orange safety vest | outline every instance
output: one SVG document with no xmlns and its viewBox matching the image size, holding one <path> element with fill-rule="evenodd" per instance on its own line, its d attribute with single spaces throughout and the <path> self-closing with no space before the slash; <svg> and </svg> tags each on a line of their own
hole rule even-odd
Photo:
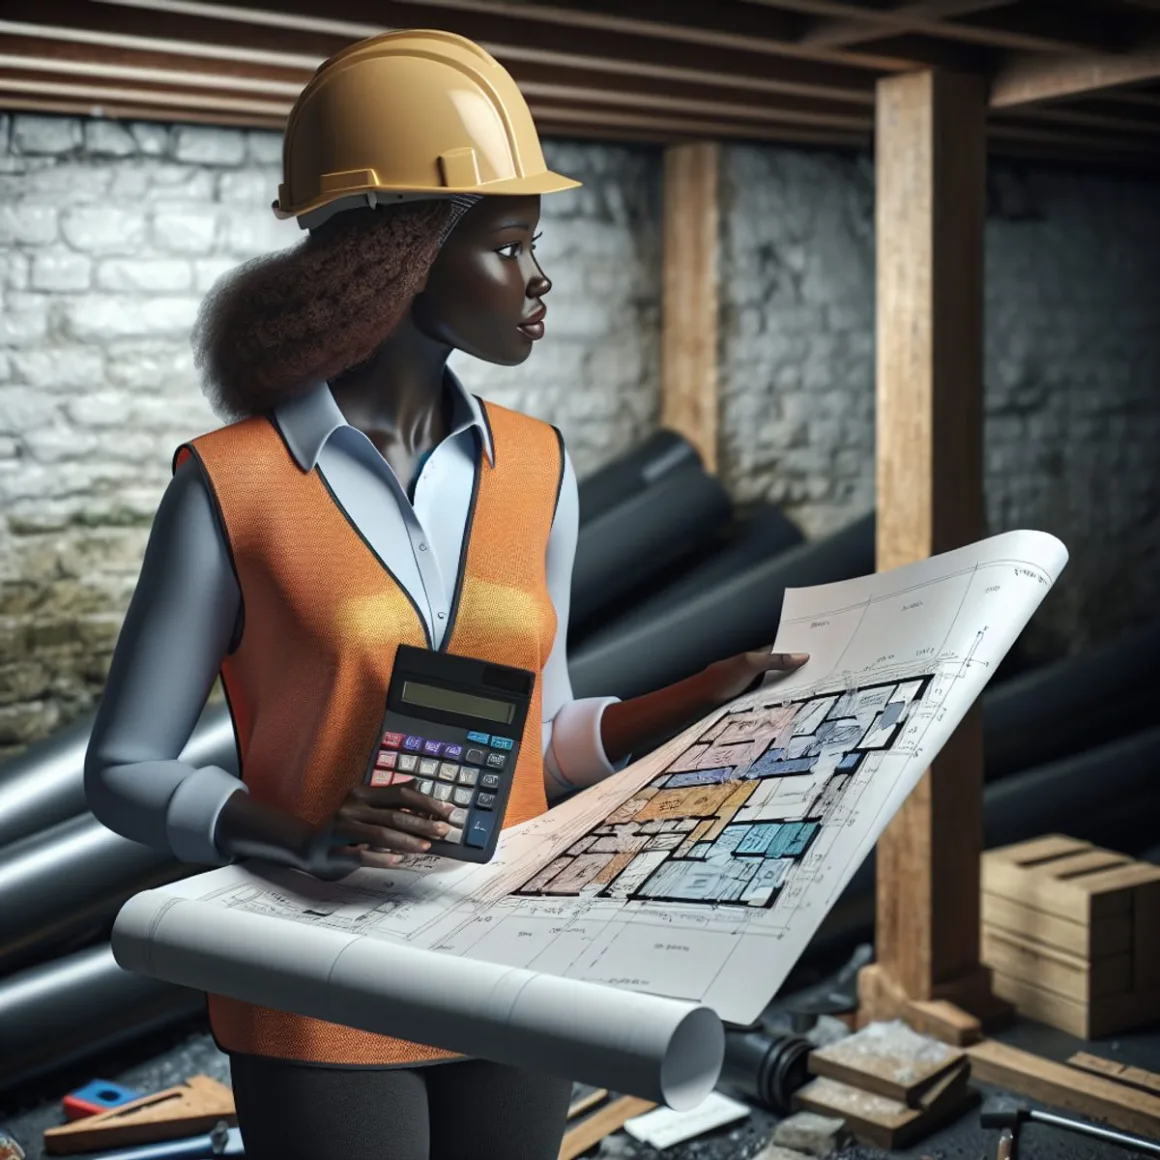
<svg viewBox="0 0 1160 1160">
<path fill-rule="evenodd" d="M 430 647 L 425 626 L 414 603 L 346 516 L 318 470 L 303 472 L 270 419 L 257 416 L 219 429 L 177 449 L 175 468 L 193 454 L 202 466 L 221 519 L 243 600 L 244 627 L 239 645 L 223 662 L 221 675 L 236 733 L 242 778 L 253 797 L 316 824 L 333 814 L 362 778 L 378 737 L 397 645 Z M 448 652 L 520 667 L 536 674 L 504 827 L 546 812 L 542 751 L 541 677 L 558 627 L 546 580 L 546 552 L 562 478 L 563 452 L 558 430 L 543 422 L 492 404 L 483 404 L 493 441 L 494 463 L 480 452 L 457 595 L 442 646 Z M 450 1052 L 210 994 L 208 1004 L 213 1035 L 221 1050 L 313 1062 L 354 1065 L 395 1065 L 455 1058 Z"/>
</svg>

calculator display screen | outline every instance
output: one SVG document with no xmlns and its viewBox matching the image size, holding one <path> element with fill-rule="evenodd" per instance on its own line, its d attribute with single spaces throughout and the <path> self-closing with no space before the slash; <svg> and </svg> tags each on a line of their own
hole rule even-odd
<svg viewBox="0 0 1160 1160">
<path fill-rule="evenodd" d="M 512 722 L 517 707 L 510 703 L 436 686 L 404 680 L 402 688 L 401 701 L 412 705 L 451 712 L 507 724 Z"/>
</svg>

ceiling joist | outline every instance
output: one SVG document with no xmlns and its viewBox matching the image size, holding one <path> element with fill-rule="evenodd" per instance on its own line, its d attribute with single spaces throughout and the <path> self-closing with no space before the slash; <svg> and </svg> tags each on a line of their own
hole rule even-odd
<svg viewBox="0 0 1160 1160">
<path fill-rule="evenodd" d="M 289 0 L 6 0 L 0 11 L 0 108 L 100 112 L 107 116 L 276 127 L 321 60 L 358 38 L 398 27 L 439 27 L 475 39 L 512 71 L 545 135 L 661 142 L 704 139 L 761 141 L 863 148 L 872 141 L 875 89 L 882 76 L 931 66 L 982 73 L 991 79 L 990 141 L 995 152 L 1150 169 L 1160 148 L 1160 92 L 1138 91 L 1160 75 L 1160 0 L 850 0 L 564 0 Z"/>
</svg>

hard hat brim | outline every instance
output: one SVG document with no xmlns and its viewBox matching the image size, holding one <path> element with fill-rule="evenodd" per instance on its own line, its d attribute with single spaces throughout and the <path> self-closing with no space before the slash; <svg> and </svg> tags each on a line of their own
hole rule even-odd
<svg viewBox="0 0 1160 1160">
<path fill-rule="evenodd" d="M 285 219 L 305 216 L 341 198 L 374 194 L 379 202 L 388 204 L 393 200 L 406 201 L 462 195 L 491 196 L 529 196 L 561 192 L 580 187 L 583 183 L 549 170 L 545 170 L 536 174 L 507 178 L 492 182 L 460 187 L 440 186 L 421 189 L 374 185 L 344 189 L 339 193 L 321 195 L 303 204 L 284 208 L 275 202 L 272 208 L 276 218 Z"/>
</svg>

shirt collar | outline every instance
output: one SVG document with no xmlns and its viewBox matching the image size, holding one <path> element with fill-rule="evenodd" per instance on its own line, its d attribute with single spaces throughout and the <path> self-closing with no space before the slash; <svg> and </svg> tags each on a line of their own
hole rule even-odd
<svg viewBox="0 0 1160 1160">
<path fill-rule="evenodd" d="M 275 422 L 295 460 L 303 471 L 313 470 L 326 443 L 337 429 L 349 426 L 335 400 L 328 384 L 322 382 L 303 395 L 280 405 L 274 411 Z M 445 372 L 447 384 L 452 393 L 453 407 L 450 435 L 455 435 L 473 427 L 477 429 L 490 465 L 494 467 L 494 450 L 490 429 L 479 400 L 466 390 L 454 372 L 447 368 Z"/>
</svg>

